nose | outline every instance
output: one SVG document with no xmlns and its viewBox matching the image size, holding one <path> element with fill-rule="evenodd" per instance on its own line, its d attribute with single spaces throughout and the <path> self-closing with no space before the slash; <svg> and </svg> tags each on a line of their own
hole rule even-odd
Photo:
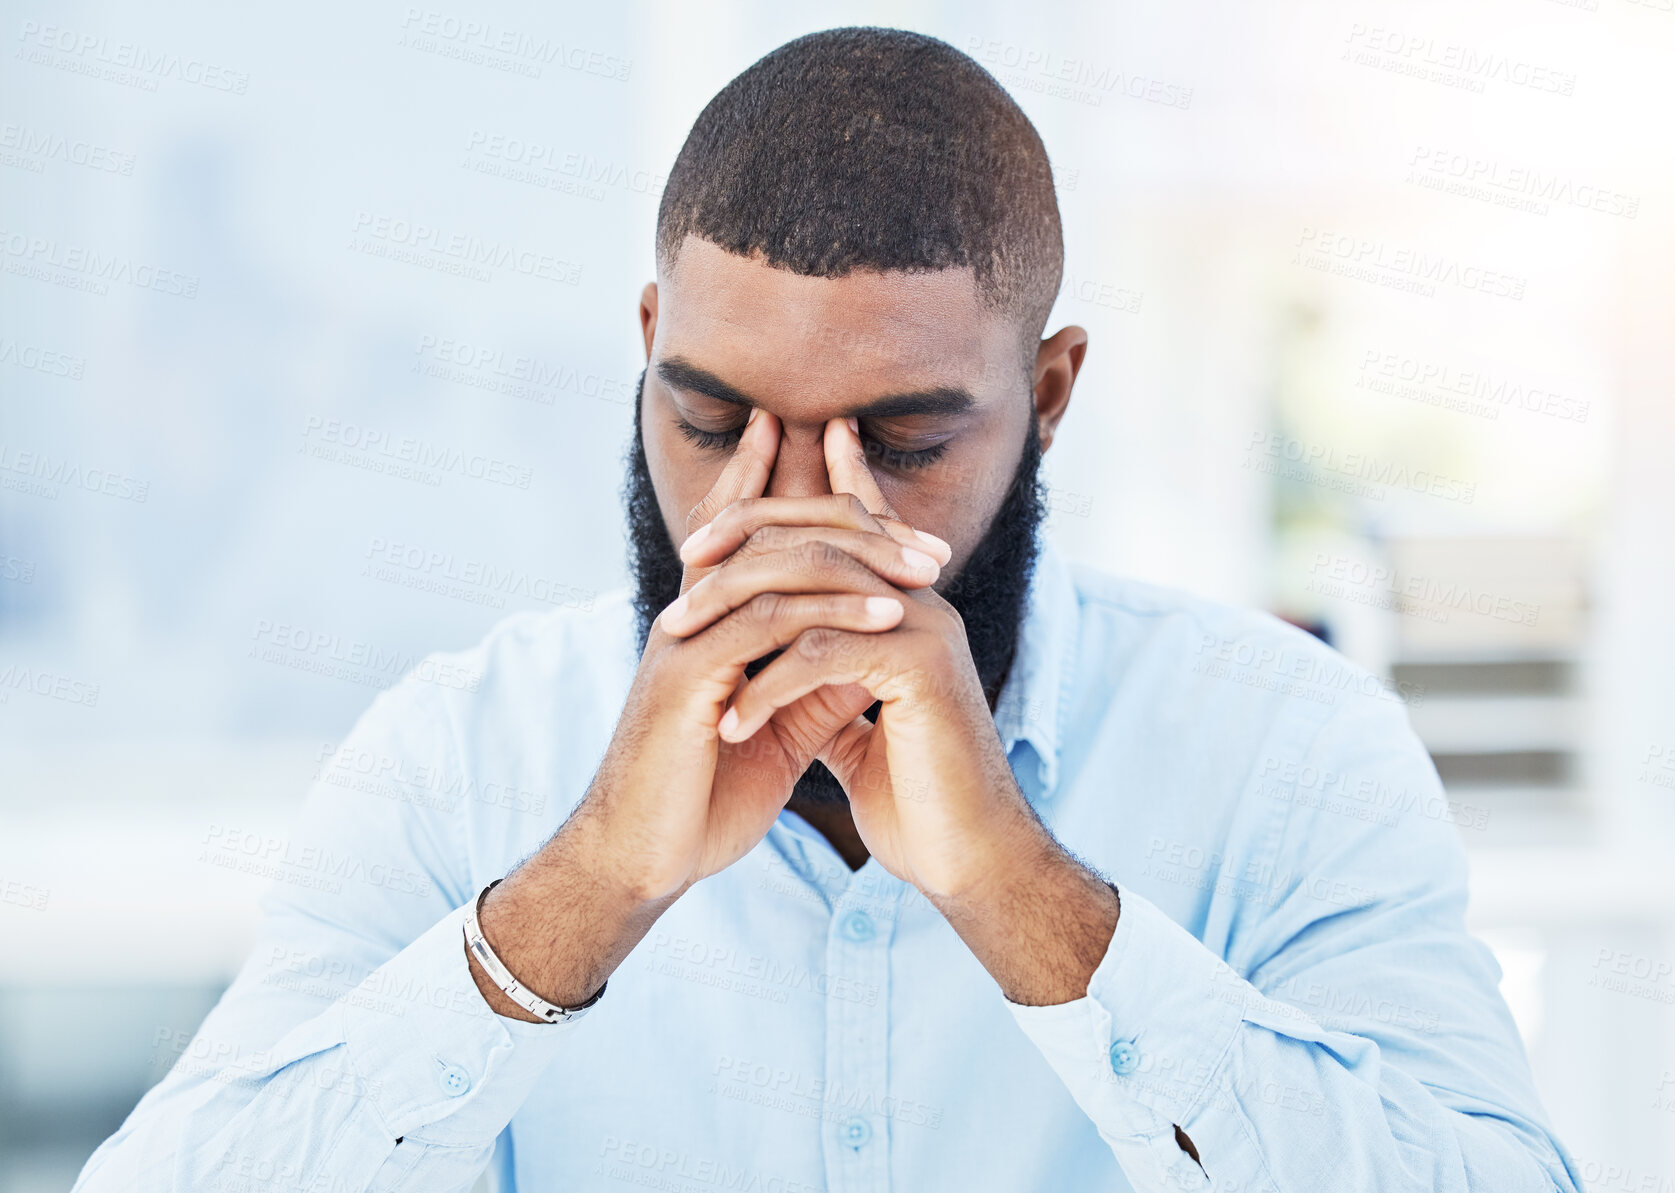
<svg viewBox="0 0 1675 1193">
<path fill-rule="evenodd" d="M 783 423 L 773 470 L 763 495 L 773 497 L 801 497 L 826 495 L 832 491 L 823 447 L 824 424 L 796 427 Z"/>
</svg>

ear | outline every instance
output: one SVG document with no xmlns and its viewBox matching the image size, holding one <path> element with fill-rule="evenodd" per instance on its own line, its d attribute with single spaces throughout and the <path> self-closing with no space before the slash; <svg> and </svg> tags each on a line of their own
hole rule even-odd
<svg viewBox="0 0 1675 1193">
<path fill-rule="evenodd" d="M 655 334 L 658 308 L 658 291 L 656 282 L 648 282 L 642 290 L 639 309 L 639 314 L 647 360 L 649 364 Z"/>
<path fill-rule="evenodd" d="M 1046 451 L 1051 445 L 1057 425 L 1067 409 L 1074 383 L 1084 359 L 1089 337 L 1083 328 L 1072 325 L 1062 329 L 1040 343 L 1033 373 L 1033 391 L 1042 451 Z"/>
</svg>

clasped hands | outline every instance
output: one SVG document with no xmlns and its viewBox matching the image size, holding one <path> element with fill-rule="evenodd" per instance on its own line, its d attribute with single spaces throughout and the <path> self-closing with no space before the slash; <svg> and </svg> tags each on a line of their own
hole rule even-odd
<svg viewBox="0 0 1675 1193">
<path fill-rule="evenodd" d="M 754 770 L 785 798 L 810 759 L 821 760 L 844 787 L 857 833 L 881 866 L 935 900 L 961 897 L 1020 857 L 1020 846 L 1039 828 L 1013 779 L 956 610 L 931 587 L 952 555 L 946 542 L 911 529 L 890 506 L 872 474 L 853 419 L 828 421 L 823 441 L 832 495 L 788 498 L 762 496 L 777 451 L 779 422 L 757 407 L 717 482 L 693 514 L 679 555 L 686 565 L 681 594 L 656 620 L 662 648 L 693 653 L 726 652 L 731 643 L 768 641 L 784 650 L 754 677 L 714 691 L 713 723 L 717 739 L 716 790 L 754 786 L 740 772 Z M 876 724 L 860 714 L 881 701 Z"/>
<path fill-rule="evenodd" d="M 762 842 L 810 763 L 820 759 L 843 786 L 857 835 L 881 867 L 924 894 L 1013 1001 L 1045 1006 L 1080 997 L 1111 940 L 1120 910 L 1115 890 L 1063 849 L 1026 801 L 1013 778 L 957 612 L 931 587 L 951 558 L 950 546 L 903 523 L 880 491 L 853 421 L 830 419 L 823 440 L 831 493 L 806 497 L 764 497 L 780 442 L 778 419 L 757 408 L 708 496 L 691 512 L 680 554 L 685 566 L 680 595 L 654 620 L 614 734 L 586 795 L 550 844 L 552 863 L 524 882 L 513 873 L 504 901 L 547 899 L 541 875 L 571 891 L 577 905 L 595 908 L 593 934 L 607 937 L 581 976 L 547 960 L 553 990 L 592 990 L 660 912 L 696 883 L 731 866 Z M 759 673 L 746 679 L 748 664 L 777 652 Z M 876 722 L 861 714 L 878 702 Z"/>
</svg>

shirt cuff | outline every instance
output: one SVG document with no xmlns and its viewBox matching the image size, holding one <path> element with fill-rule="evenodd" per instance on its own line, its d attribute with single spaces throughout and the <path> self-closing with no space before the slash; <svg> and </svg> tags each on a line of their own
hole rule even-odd
<svg viewBox="0 0 1675 1193">
<path fill-rule="evenodd" d="M 1167 1135 L 1173 1150 L 1173 1125 L 1184 1124 L 1215 1087 L 1242 1021 L 1242 982 L 1225 962 L 1145 898 L 1124 887 L 1120 892 L 1120 911 L 1113 937 L 1082 998 L 1052 1006 L 1029 1006 L 1005 1000 L 1014 1017 L 1107 1140 Z"/>
<path fill-rule="evenodd" d="M 579 1021 L 533 1023 L 501 1017 L 488 1006 L 472 977 L 464 946 L 463 923 L 468 907 L 455 909 L 338 1001 L 342 1038 L 368 1096 L 394 1139 L 421 1130 L 426 1141 L 446 1145 L 484 1145 L 492 1141 L 509 1122 Z"/>
</svg>

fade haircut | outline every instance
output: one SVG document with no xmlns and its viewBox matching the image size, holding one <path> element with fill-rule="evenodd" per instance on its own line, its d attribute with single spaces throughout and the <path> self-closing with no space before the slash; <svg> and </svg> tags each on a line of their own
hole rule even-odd
<svg viewBox="0 0 1675 1193">
<path fill-rule="evenodd" d="M 983 304 L 1016 320 L 1027 373 L 1061 282 L 1063 254 L 1061 225 L 1047 153 L 1035 128 L 998 82 L 976 61 L 939 39 L 900 30 L 856 26 L 799 37 L 767 54 L 726 85 L 700 113 L 669 174 L 657 217 L 657 265 L 666 277 L 687 235 L 800 275 L 835 279 L 859 270 L 915 272 L 970 267 Z"/>
</svg>

